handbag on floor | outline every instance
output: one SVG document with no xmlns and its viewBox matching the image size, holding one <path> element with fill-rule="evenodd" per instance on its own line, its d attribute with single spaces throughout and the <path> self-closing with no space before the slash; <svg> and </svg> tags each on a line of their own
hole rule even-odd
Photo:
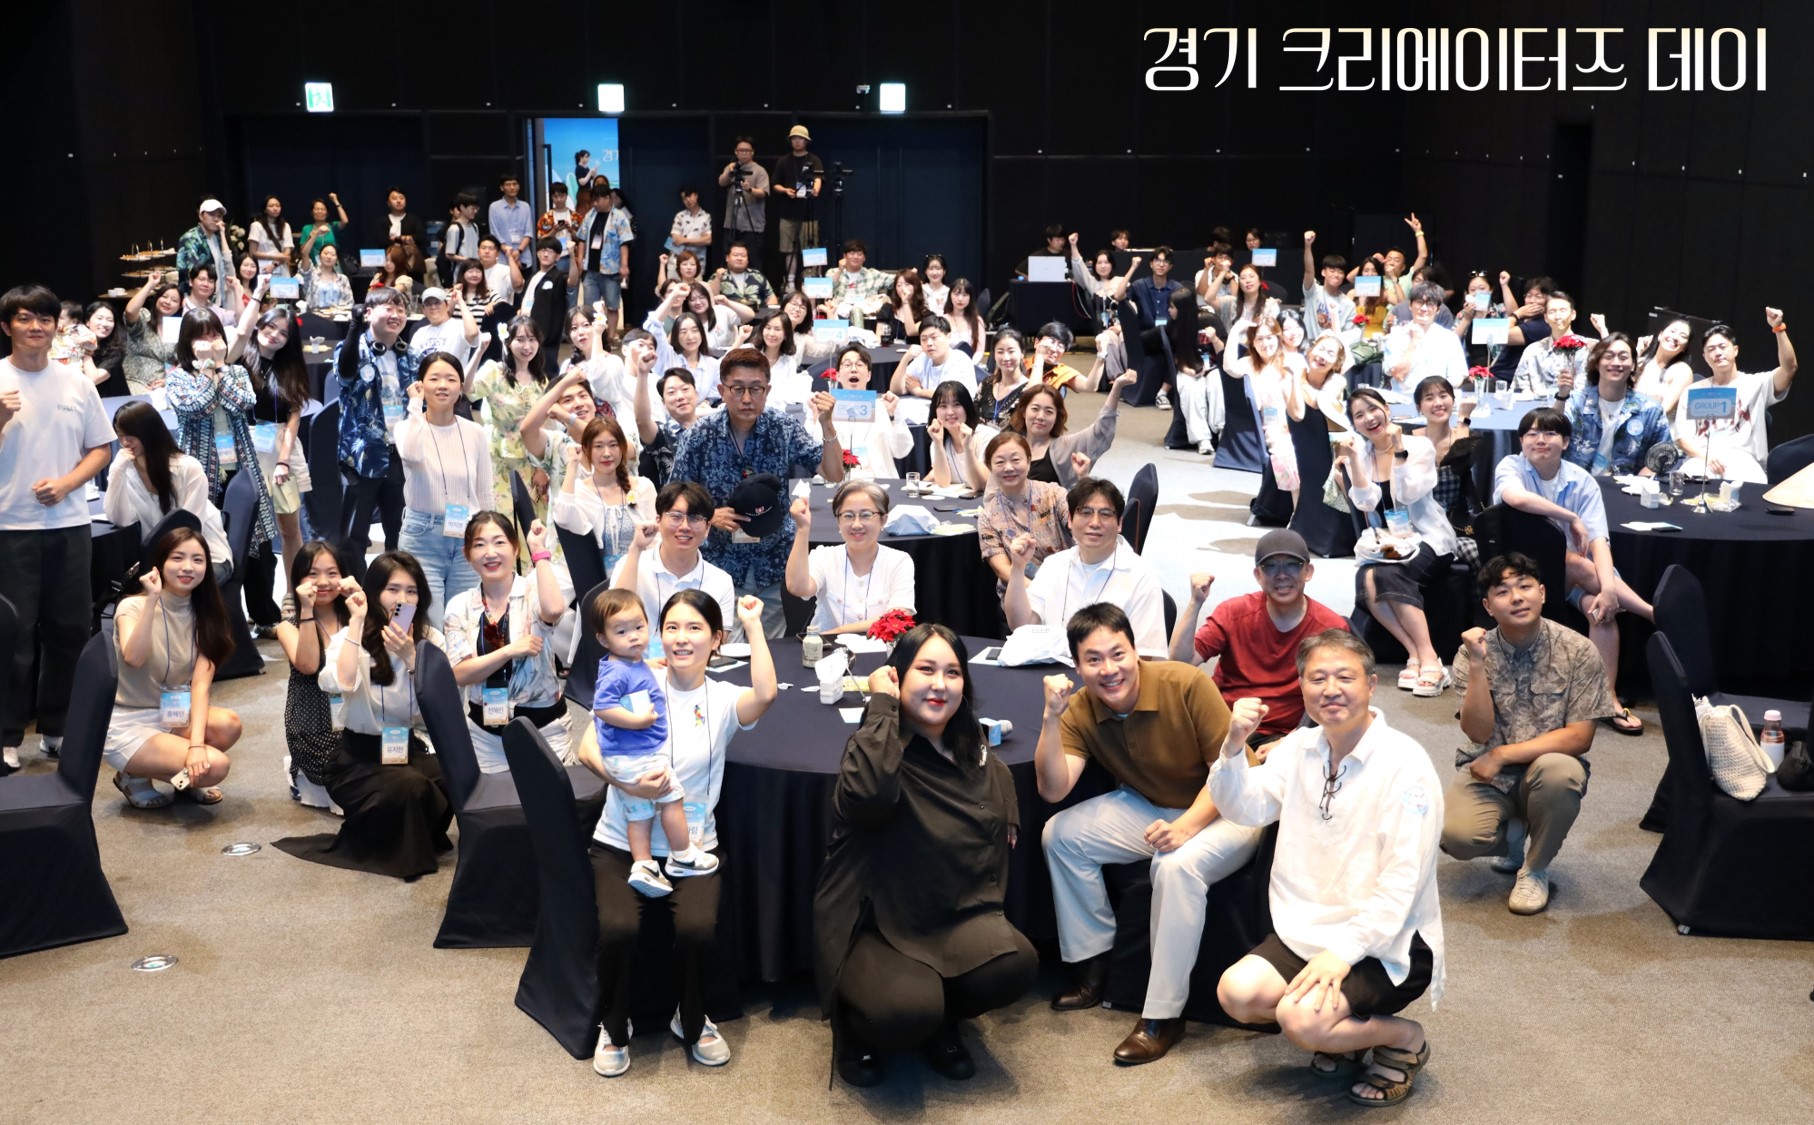
<svg viewBox="0 0 1814 1125">
<path fill-rule="evenodd" d="M 1763 791 L 1773 770 L 1773 764 L 1753 735 L 1743 710 L 1733 705 L 1713 706 L 1703 697 L 1695 697 L 1696 714 L 1710 771 L 1717 786 L 1727 794 L 1741 800 L 1753 800 Z"/>
</svg>

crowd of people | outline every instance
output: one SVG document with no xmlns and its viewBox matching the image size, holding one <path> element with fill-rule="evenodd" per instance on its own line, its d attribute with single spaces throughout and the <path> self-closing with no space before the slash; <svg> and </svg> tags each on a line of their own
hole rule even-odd
<svg viewBox="0 0 1814 1125">
<path fill-rule="evenodd" d="M 1091 259 L 1056 225 L 1040 254 L 1064 259 L 1095 326 L 1096 364 L 1077 371 L 1069 325 L 990 329 L 975 286 L 935 255 L 897 272 L 871 267 L 861 240 L 842 245 L 824 299 L 794 287 L 823 173 L 803 126 L 771 172 L 743 139 L 717 183 L 728 192 L 724 226 L 686 189 L 646 317 L 625 330 L 633 224 L 607 179 L 582 180 L 583 213 L 558 182 L 538 217 L 508 174 L 481 229 L 476 196 L 457 195 L 438 247 L 397 190 L 370 233 L 388 256 L 359 299 L 339 262 L 348 214 L 331 193 L 297 229 L 267 197 L 236 261 L 216 199 L 180 241 L 175 282 L 155 273 L 119 313 L 22 285 L 0 297 L 0 566 L 22 639 L 12 659 L 0 774 L 14 772 L 29 724 L 49 757 L 59 753 L 75 659 L 92 628 L 88 483 L 105 472 L 104 516 L 142 529 L 146 558 L 111 615 L 120 680 L 103 756 L 133 808 L 222 801 L 243 724 L 211 691 L 234 646 L 221 584 L 242 571 L 249 618 L 269 627 L 289 664 L 284 740 L 295 798 L 343 817 L 334 831 L 278 842 L 296 857 L 409 880 L 435 870 L 453 817 L 415 687 L 419 645 L 446 651 L 482 770 L 505 771 L 501 727 L 525 715 L 562 760 L 591 768 L 609 787 L 592 846 L 602 932 L 598 1073 L 624 1073 L 639 921 L 656 898 L 670 901 L 682 999 L 672 1027 L 701 1064 L 731 1058 L 701 999 L 718 904 L 716 808 L 728 744 L 778 698 L 771 642 L 785 633 L 785 594 L 809 600 L 820 634 L 856 633 L 925 599 L 912 557 L 881 542 L 898 467 L 924 425 L 928 480 L 977 498 L 977 540 L 1009 631 L 1050 631 L 1076 670 L 1047 677 L 1034 768 L 1041 801 L 1063 803 L 1092 762 L 1116 787 L 1050 816 L 1039 841 L 1052 875 L 1060 955 L 1073 974 L 1053 1009 L 1098 1006 L 1116 933 L 1103 866 L 1150 862 L 1152 970 L 1142 1013 L 1112 1057 L 1125 1065 L 1159 1060 L 1178 1042 L 1211 886 L 1249 863 L 1267 826 L 1278 825 L 1269 883 L 1273 934 L 1222 974 L 1216 997 L 1235 1019 L 1276 1026 L 1366 1107 L 1401 1102 L 1430 1055 L 1423 1026 L 1396 1013 L 1444 985 L 1444 941 L 1435 878 L 1438 851 L 1513 875 L 1512 913 L 1546 909 L 1549 871 L 1580 808 L 1596 729 L 1643 729 L 1617 695 L 1617 614 L 1651 612 L 1615 566 L 1596 475 L 1646 472 L 1646 451 L 1669 439 L 1714 476 L 1761 481 L 1768 407 L 1788 393 L 1797 365 L 1781 310 L 1767 309 L 1774 365 L 1741 372 L 1737 330 L 1719 324 L 1700 333 L 1710 379 L 1691 378 L 1692 329 L 1678 320 L 1638 342 L 1595 317 L 1596 340 L 1575 336 L 1576 302 L 1548 279 L 1473 276 L 1454 294 L 1414 214 L 1415 257 L 1391 247 L 1352 266 L 1304 232 L 1302 278 L 1237 258 L 1219 230 L 1193 283 L 1173 278 L 1170 247 L 1133 256 L 1124 230 Z M 815 909 L 819 978 L 840 1077 L 857 1086 L 883 1080 L 882 1050 L 917 1048 L 950 1079 L 975 1073 L 960 1022 L 1012 1002 L 1030 986 L 1038 958 L 1001 910 L 1022 804 L 977 721 L 966 644 L 945 622 L 923 619 L 894 643 L 844 753 Z M 1305 594 L 1314 562 L 1296 531 L 1269 531 L 1254 552 L 1255 593 L 1215 602 L 1201 574 L 1168 636 L 1160 576 L 1120 533 L 1128 501 L 1099 470 L 1140 360 L 1161 363 L 1175 446 L 1212 453 L 1226 412 L 1216 372 L 1245 383 L 1279 487 L 1297 504 L 1326 503 L 1326 481 L 1299 479 L 1287 424 L 1317 410 L 1339 429 L 1334 492 L 1358 511 L 1416 532 L 1415 556 L 1359 567 L 1355 599 L 1409 654 L 1396 686 L 1422 697 L 1458 692 L 1457 777 L 1445 787 L 1423 746 L 1389 726 L 1376 700 L 1375 656 L 1342 615 Z M 1477 559 L 1470 465 L 1456 456 L 1481 370 L 1548 399 L 1518 423 L 1521 451 L 1495 466 L 1492 500 L 1550 519 L 1568 536 L 1567 591 L 1590 625 L 1585 637 L 1541 618 L 1545 576 L 1522 554 Z M 348 317 L 325 376 L 337 392 L 341 526 L 309 526 L 301 426 L 313 397 L 298 316 L 304 307 Z M 1451 661 L 1437 651 L 1424 603 L 1458 558 L 1473 564 L 1490 630 L 1470 629 Z M 835 416 L 835 391 L 876 387 L 869 347 L 823 338 L 830 319 L 910 344 L 866 421 Z M 233 558 L 220 516 L 227 487 L 243 474 L 254 493 L 249 554 Z M 589 722 L 574 722 L 563 694 L 585 634 L 600 648 Z M 797 476 L 828 482 L 839 543 L 809 547 L 813 499 L 787 499 Z M 775 194 L 788 277 L 775 286 L 750 261 Z M 1689 417 L 1688 389 L 1736 386 L 1740 409 L 1724 422 Z M 708 676 L 716 652 L 746 644 L 752 687 Z M 1093 423 L 1072 425 L 1079 390 L 1107 390 Z M 1503 316 L 1503 342 L 1475 344 L 1470 325 Z M 141 395 L 110 416 L 101 396 Z M 179 510 L 201 526 L 157 530 Z"/>
</svg>

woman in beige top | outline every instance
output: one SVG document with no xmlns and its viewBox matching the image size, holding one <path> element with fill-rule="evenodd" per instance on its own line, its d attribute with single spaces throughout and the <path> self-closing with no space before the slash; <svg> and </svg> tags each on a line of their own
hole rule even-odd
<svg viewBox="0 0 1814 1125">
<path fill-rule="evenodd" d="M 236 713 L 209 704 L 215 669 L 232 654 L 233 645 L 227 613 L 212 568 L 206 541 L 194 529 L 180 528 L 165 534 L 151 549 L 151 568 L 140 578 L 144 593 L 124 599 L 117 608 L 115 623 L 119 660 L 118 689 L 104 747 L 104 758 L 117 772 L 113 782 L 134 808 L 159 808 L 171 803 L 172 797 L 156 789 L 152 779 L 168 780 L 181 795 L 206 805 L 223 799 L 217 784 L 228 775 L 230 764 L 226 753 L 240 738 L 243 729 Z"/>
</svg>

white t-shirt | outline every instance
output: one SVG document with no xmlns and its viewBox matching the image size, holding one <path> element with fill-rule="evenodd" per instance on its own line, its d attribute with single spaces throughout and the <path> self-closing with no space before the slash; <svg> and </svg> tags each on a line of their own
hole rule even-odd
<svg viewBox="0 0 1814 1125">
<path fill-rule="evenodd" d="M 1601 438 L 1597 449 L 1595 465 L 1610 464 L 1613 445 L 1618 435 L 1618 430 L 1614 424 L 1623 405 L 1623 399 L 1615 400 L 1606 400 L 1595 392 L 1594 397 L 1598 405 L 1601 424 Z"/>
<path fill-rule="evenodd" d="M 1075 547 L 1051 555 L 1040 567 L 1028 585 L 1029 606 L 1045 625 L 1062 629 L 1072 614 L 1088 605 L 1105 602 L 1121 606 L 1132 624 L 1139 655 L 1162 659 L 1167 657 L 1168 645 L 1164 627 L 1162 590 L 1151 568 L 1125 541 L 1117 539 L 1114 555 L 1093 566 L 1082 561 Z"/>
<path fill-rule="evenodd" d="M 846 546 L 838 545 L 812 548 L 808 558 L 809 573 L 816 589 L 816 609 L 812 624 L 822 631 L 875 618 L 891 609 L 900 608 L 915 614 L 915 568 L 912 558 L 904 552 L 887 546 L 878 546 L 876 558 L 867 575 L 858 577 L 850 567 Z"/>
<path fill-rule="evenodd" d="M 488 290 L 500 300 L 507 302 L 513 302 L 516 292 L 508 263 L 500 262 L 484 271 Z"/>
<path fill-rule="evenodd" d="M 1409 372 L 1396 384 L 1409 394 L 1422 379 L 1432 376 L 1442 376 L 1454 387 L 1467 377 L 1468 363 L 1459 338 L 1453 331 L 1433 325 L 1424 333 L 1413 354 Z M 1399 325 L 1387 337 L 1384 347 L 1384 365 L 1387 370 L 1411 347 L 1409 325 Z"/>
<path fill-rule="evenodd" d="M 62 529 L 85 526 L 90 519 L 84 488 L 75 488 L 59 503 L 49 508 L 39 503 L 31 488 L 36 481 L 63 476 L 75 468 L 87 450 L 109 445 L 116 438 L 94 384 L 69 366 L 51 361 L 40 371 L 22 371 L 9 359 L 0 359 L 0 394 L 19 391 L 22 406 L 0 432 L 0 532 Z"/>
<path fill-rule="evenodd" d="M 1688 413 L 1690 396 L 1696 389 L 1717 385 L 1710 379 L 1700 379 L 1693 382 L 1678 402 L 1673 430 L 1676 434 L 1693 434 L 1705 445 L 1712 432 L 1713 455 L 1718 460 L 1722 453 L 1736 450 L 1747 453 L 1761 465 L 1768 457 L 1767 408 L 1783 400 L 1787 395 L 1775 392 L 1773 371 L 1750 373 L 1737 372 L 1729 385 L 1737 388 L 1737 415 L 1731 420 L 1691 420 Z"/>
<path fill-rule="evenodd" d="M 943 365 L 935 367 L 929 355 L 920 354 L 905 373 L 919 380 L 921 386 L 930 391 L 946 380 L 960 382 L 974 396 L 978 388 L 977 377 L 977 367 L 971 358 L 953 348 Z"/>
<path fill-rule="evenodd" d="M 444 351 L 456 356 L 464 367 L 472 347 L 466 342 L 464 321 L 455 317 L 450 317 L 439 325 L 423 323 L 410 338 L 408 346 L 425 354 L 437 351 Z"/>
<path fill-rule="evenodd" d="M 636 592 L 643 602 L 648 620 L 653 624 L 661 620 L 661 612 L 667 601 L 679 590 L 699 589 L 719 604 L 727 638 L 732 641 L 742 641 L 741 624 L 735 614 L 736 593 L 733 581 L 727 572 L 700 557 L 695 567 L 685 574 L 674 574 L 668 570 L 658 551 L 645 551 L 639 559 Z M 625 563 L 620 562 L 610 577 L 614 585 Z M 652 628 L 652 635 L 659 637 L 659 628 Z"/>
<path fill-rule="evenodd" d="M 386 726 L 423 727 L 419 703 L 412 677 L 401 657 L 386 652 L 392 666 L 392 682 L 387 685 L 376 685 L 371 679 L 372 658 L 359 642 L 351 637 L 347 628 L 342 628 L 330 638 L 318 677 L 319 689 L 330 695 L 341 694 L 344 699 L 342 717 L 345 730 L 368 735 L 380 735 Z M 337 678 L 340 654 L 349 644 L 359 649 L 353 679 L 345 684 Z M 445 639 L 438 629 L 428 626 L 423 629 L 423 639 L 445 651 Z M 371 612 L 382 612 L 373 605 Z"/>
<path fill-rule="evenodd" d="M 738 723 L 736 707 L 745 688 L 709 679 L 699 688 L 685 693 L 668 688 L 665 668 L 653 670 L 666 693 L 666 710 L 669 739 L 660 752 L 668 758 L 682 791 L 690 828 L 700 832 L 699 845 L 709 851 L 717 848 L 715 809 L 722 790 L 724 767 L 729 742 L 738 730 L 755 729 Z M 606 846 L 628 850 L 623 794 L 614 787 L 608 787 L 606 807 L 595 828 L 593 840 Z M 651 833 L 652 855 L 665 858 L 669 851 L 664 832 Z"/>
</svg>

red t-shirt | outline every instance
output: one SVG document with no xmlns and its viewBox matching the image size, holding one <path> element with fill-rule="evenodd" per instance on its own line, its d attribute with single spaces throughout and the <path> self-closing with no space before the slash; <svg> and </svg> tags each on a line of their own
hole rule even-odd
<svg viewBox="0 0 1814 1125">
<path fill-rule="evenodd" d="M 1307 610 L 1302 621 L 1290 632 L 1281 632 L 1270 619 L 1265 594 L 1258 591 L 1219 603 L 1194 636 L 1194 647 L 1199 660 L 1221 657 L 1213 679 L 1228 702 L 1247 697 L 1259 698 L 1269 709 L 1258 731 L 1264 734 L 1284 734 L 1299 726 L 1304 710 L 1296 663 L 1298 647 L 1305 637 L 1330 629 L 1349 630 L 1348 620 L 1314 599 L 1306 598 Z"/>
</svg>

